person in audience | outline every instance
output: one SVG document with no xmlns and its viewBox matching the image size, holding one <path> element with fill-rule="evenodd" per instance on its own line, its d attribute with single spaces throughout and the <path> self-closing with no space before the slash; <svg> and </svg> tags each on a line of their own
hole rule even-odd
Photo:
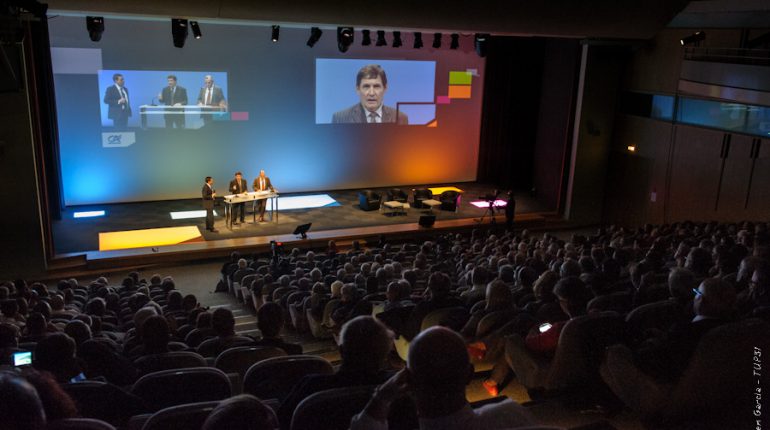
<svg viewBox="0 0 770 430">
<path fill-rule="evenodd" d="M 241 394 L 221 401 L 208 416 L 202 426 L 202 430 L 217 430 L 221 429 L 236 430 L 275 430 L 279 429 L 279 424 L 275 412 L 257 398 L 248 394 Z"/>
<path fill-rule="evenodd" d="M 414 396 L 419 418 L 419 429 L 504 429 L 534 425 L 535 421 L 527 410 L 512 400 L 507 398 L 503 401 L 473 409 L 466 398 L 466 387 L 473 377 L 473 367 L 470 363 L 463 339 L 456 333 L 444 327 L 432 327 L 418 335 L 411 343 L 406 367 L 376 389 L 363 411 L 352 419 L 350 430 L 365 429 L 369 430 L 388 429 L 387 420 L 391 405 L 397 398 L 407 394 Z"/>
<path fill-rule="evenodd" d="M 38 342 L 48 335 L 48 324 L 43 314 L 38 312 L 33 312 L 28 318 L 21 341 L 22 342 Z"/>
<path fill-rule="evenodd" d="M 38 342 L 33 355 L 33 367 L 38 370 L 50 372 L 56 379 L 60 383 L 74 382 L 85 378 L 79 365 L 75 355 L 76 351 L 76 346 L 75 341 L 64 333 L 53 333 Z"/>
<path fill-rule="evenodd" d="M 478 266 L 473 269 L 471 276 L 472 283 L 471 287 L 460 295 L 466 306 L 470 307 L 477 302 L 483 300 L 486 294 L 487 282 L 490 281 L 488 272 L 486 268 L 482 266 Z"/>
<path fill-rule="evenodd" d="M 696 247 L 691 249 L 686 258 L 684 267 L 691 271 L 695 276 L 697 280 L 701 280 L 707 277 L 709 273 L 708 273 L 713 264 L 710 252 L 702 247 Z"/>
<path fill-rule="evenodd" d="M 217 308 L 212 314 L 212 327 L 217 337 L 203 341 L 197 349 L 197 352 L 205 357 L 215 357 L 225 350 L 232 347 L 239 346 L 250 346 L 254 344 L 254 340 L 248 337 L 240 336 L 235 333 L 235 321 L 234 316 L 231 310 L 226 308 Z"/>
<path fill-rule="evenodd" d="M 663 381 L 674 383 L 679 379 L 687 366 L 701 338 L 710 330 L 733 320 L 735 311 L 736 295 L 735 290 L 732 285 L 717 278 L 706 278 L 695 291 L 695 296 L 693 304 L 695 315 L 691 322 L 675 325 L 661 339 L 655 339 L 648 344 L 641 347 L 637 354 L 639 364 L 642 371 Z"/>
<path fill-rule="evenodd" d="M 302 354 L 302 346 L 298 344 L 290 343 L 285 342 L 279 335 L 284 326 L 284 312 L 279 304 L 272 302 L 268 302 L 261 306 L 257 313 L 258 327 L 262 335 L 261 340 L 254 342 L 258 346 L 269 346 L 282 349 L 289 355 L 295 355 Z"/>
<path fill-rule="evenodd" d="M 403 335 L 409 340 L 413 338 L 419 331 L 423 318 L 433 311 L 437 309 L 462 306 L 463 302 L 454 297 L 450 296 L 451 286 L 451 280 L 448 275 L 442 272 L 435 272 L 428 278 L 428 287 L 425 292 L 427 299 L 417 304 L 412 312 L 405 327 Z"/>
<path fill-rule="evenodd" d="M 358 297 L 358 293 L 354 285 L 350 284 L 342 286 L 340 302 L 333 312 L 331 318 L 336 327 L 340 327 L 349 320 L 357 316 L 364 315 L 371 315 L 372 309 L 372 305 L 370 302 L 363 300 Z"/>
<path fill-rule="evenodd" d="M 45 414 L 46 420 L 50 422 L 65 419 L 74 418 L 78 416 L 78 411 L 75 403 L 71 397 L 65 392 L 50 373 L 46 372 L 40 372 L 32 368 L 27 368 L 22 371 L 22 376 L 34 387 L 40 398 Z"/>
<path fill-rule="evenodd" d="M 278 416 L 283 428 L 288 428 L 293 413 L 299 403 L 311 394 L 328 389 L 378 384 L 384 382 L 393 373 L 383 369 L 393 344 L 392 333 L 381 323 L 370 316 L 359 316 L 349 321 L 341 328 L 339 349 L 342 361 L 338 371 L 332 375 L 310 375 L 305 377 L 295 386 L 287 397 L 282 403 L 278 411 Z"/>
<path fill-rule="evenodd" d="M 8 372 L 0 372 L 0 417 L 2 417 L 2 429 L 7 430 L 44 430 L 46 426 L 46 417 L 42 402 L 35 388 L 21 376 Z"/>
</svg>

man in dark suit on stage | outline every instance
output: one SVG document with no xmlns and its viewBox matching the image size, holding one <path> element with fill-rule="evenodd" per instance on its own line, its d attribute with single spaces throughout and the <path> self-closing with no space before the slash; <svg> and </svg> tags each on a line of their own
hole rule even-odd
<svg viewBox="0 0 770 430">
<path fill-rule="evenodd" d="M 356 90 L 361 102 L 333 114 L 332 123 L 388 123 L 409 124 L 407 115 L 383 104 L 384 96 L 387 90 L 387 75 L 380 65 L 367 65 L 360 69 L 356 78 Z"/>
<path fill-rule="evenodd" d="M 119 128 L 127 128 L 128 118 L 132 115 L 129 99 L 129 94 L 128 90 L 125 86 L 125 81 L 122 74 L 117 73 L 113 75 L 114 85 L 109 86 L 106 90 L 103 102 L 108 105 L 108 118 L 113 120 L 114 127 Z"/>
<path fill-rule="evenodd" d="M 235 178 L 230 182 L 229 187 L 229 191 L 233 194 L 240 194 L 248 192 L 248 186 L 246 180 L 242 178 L 242 174 L 240 171 L 235 173 Z M 235 203 L 233 205 L 233 209 L 232 218 L 235 224 L 239 224 L 234 221 L 238 218 L 238 214 L 240 211 L 240 223 L 244 223 L 245 207 L 245 203 Z"/>
<path fill-rule="evenodd" d="M 260 170 L 259 176 L 255 179 L 253 183 L 253 187 L 254 191 L 275 191 L 272 185 L 269 177 L 265 176 L 265 170 Z M 266 199 L 258 199 L 257 202 L 257 210 L 259 214 L 259 222 L 264 222 L 264 215 L 266 207 Z"/>
<path fill-rule="evenodd" d="M 214 233 L 219 233 L 214 227 L 214 217 L 213 212 L 214 204 L 214 200 L 216 196 L 216 192 L 213 188 L 213 178 L 208 175 L 205 179 L 205 183 L 202 189 L 202 194 L 203 206 L 206 211 L 206 229 Z"/>
<path fill-rule="evenodd" d="M 177 85 L 177 77 L 174 75 L 167 76 L 168 86 L 163 88 L 157 99 L 166 106 L 183 106 L 188 104 L 188 96 L 185 88 Z M 166 128 L 185 128 L 185 121 L 184 108 L 175 109 L 173 108 L 168 108 L 164 116 Z"/>
<path fill-rule="evenodd" d="M 221 87 L 215 85 L 212 75 L 205 75 L 204 80 L 204 85 L 201 89 L 196 103 L 200 106 L 205 106 L 218 108 L 220 109 L 208 109 L 205 111 L 209 112 L 218 110 L 225 111 L 227 107 L 226 101 Z M 201 117 L 206 125 L 213 121 L 213 115 L 209 113 L 202 113 Z"/>
</svg>

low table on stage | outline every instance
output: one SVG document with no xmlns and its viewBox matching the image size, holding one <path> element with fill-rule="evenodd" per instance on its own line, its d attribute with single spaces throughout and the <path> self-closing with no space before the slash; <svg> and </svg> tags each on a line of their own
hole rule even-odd
<svg viewBox="0 0 770 430">
<path fill-rule="evenodd" d="M 256 223 L 256 204 L 258 200 L 270 199 L 270 219 L 273 223 L 278 221 L 278 199 L 278 192 L 262 191 L 264 192 L 250 192 L 239 194 L 228 195 L 224 196 L 224 202 L 226 226 L 230 229 L 232 229 L 233 218 L 232 215 L 232 208 L 233 204 L 241 203 L 252 202 L 253 222 Z"/>
<path fill-rule="evenodd" d="M 149 127 L 160 128 L 165 126 L 164 115 L 187 115 L 193 121 L 188 124 L 186 128 L 198 128 L 203 125 L 203 121 L 200 117 L 200 114 L 225 115 L 228 109 L 217 106 L 207 106 L 189 105 L 177 106 L 155 105 L 140 105 L 140 117 L 141 127 L 145 129 Z"/>
</svg>

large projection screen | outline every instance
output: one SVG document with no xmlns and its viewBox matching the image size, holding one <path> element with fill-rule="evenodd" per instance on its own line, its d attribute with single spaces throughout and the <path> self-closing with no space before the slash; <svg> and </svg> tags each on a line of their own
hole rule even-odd
<svg viewBox="0 0 770 430">
<path fill-rule="evenodd" d="M 347 53 L 338 52 L 335 30 L 327 29 L 312 49 L 306 45 L 310 29 L 282 28 L 279 42 L 270 41 L 270 26 L 201 22 L 202 39 L 189 36 L 183 49 L 173 47 L 170 20 L 107 17 L 102 40 L 94 43 L 89 39 L 83 16 L 51 16 L 49 25 L 57 110 L 63 195 L 66 206 L 77 205 L 198 198 L 204 176 L 212 176 L 222 190 L 237 170 L 250 182 L 264 168 L 280 192 L 293 192 L 475 181 L 478 156 L 484 61 L 473 51 L 473 36 L 460 37 L 460 49 L 450 50 L 446 39 L 442 49 L 412 49 L 412 34 L 402 33 L 403 47 L 386 46 L 361 46 L 361 31 Z M 376 79 L 364 79 L 367 88 L 357 86 L 357 72 L 370 65 L 383 69 L 388 83 L 378 89 Z M 383 107 L 374 125 L 358 119 L 358 110 L 380 102 Z M 177 78 L 170 94 L 169 75 Z"/>
</svg>

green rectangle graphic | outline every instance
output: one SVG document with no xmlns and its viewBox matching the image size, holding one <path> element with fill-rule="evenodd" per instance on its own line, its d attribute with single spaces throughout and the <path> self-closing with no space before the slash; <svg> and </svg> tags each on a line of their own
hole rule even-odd
<svg viewBox="0 0 770 430">
<path fill-rule="evenodd" d="M 472 74 L 466 71 L 450 71 L 449 84 L 452 85 L 471 85 Z"/>
</svg>

